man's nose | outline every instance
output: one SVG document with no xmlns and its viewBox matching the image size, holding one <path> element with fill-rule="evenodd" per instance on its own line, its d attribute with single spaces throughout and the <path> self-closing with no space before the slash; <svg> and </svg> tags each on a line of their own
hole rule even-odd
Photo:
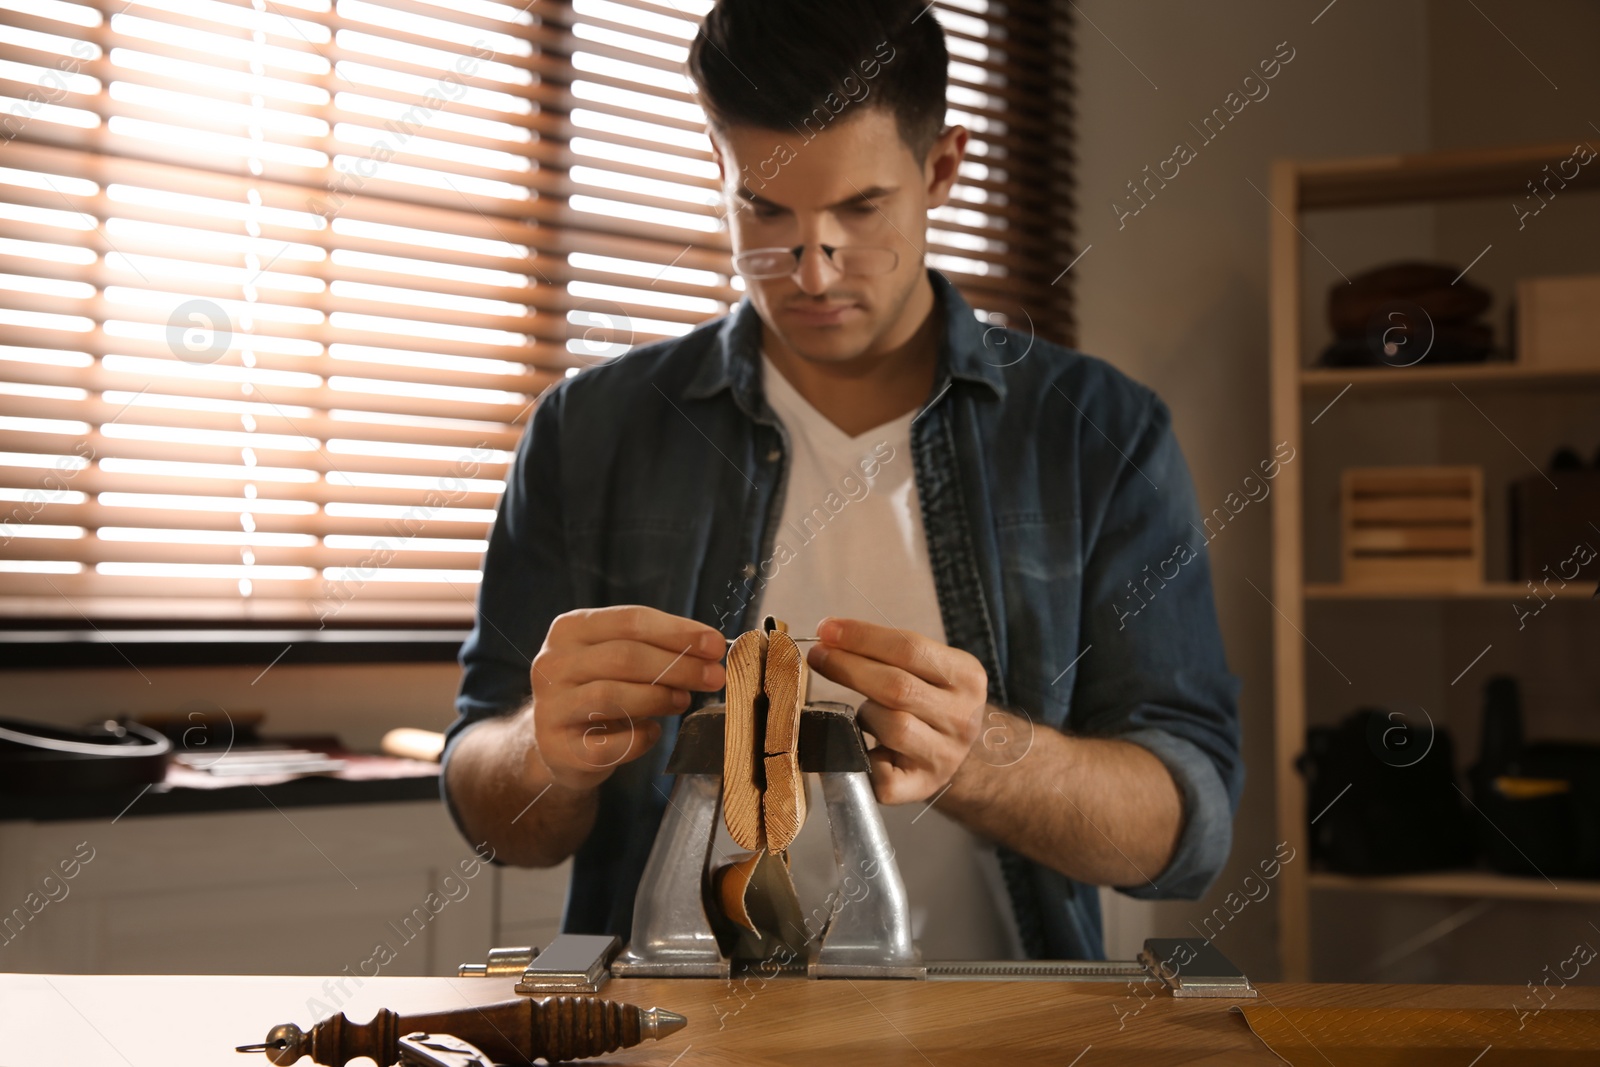
<svg viewBox="0 0 1600 1067">
<path fill-rule="evenodd" d="M 826 292 L 828 285 L 840 274 L 819 243 L 812 243 L 802 247 L 799 264 L 793 276 L 800 289 L 809 295 L 821 295 Z"/>
</svg>

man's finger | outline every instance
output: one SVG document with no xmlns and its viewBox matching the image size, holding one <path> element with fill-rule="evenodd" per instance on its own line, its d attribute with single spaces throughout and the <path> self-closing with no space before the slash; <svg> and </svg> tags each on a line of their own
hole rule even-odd
<svg viewBox="0 0 1600 1067">
<path fill-rule="evenodd" d="M 567 623 L 571 629 L 571 636 L 584 643 L 595 644 L 612 640 L 630 640 L 652 645 L 676 653 L 688 646 L 690 655 L 719 661 L 725 653 L 726 641 L 721 633 L 709 625 L 642 605 L 618 605 L 570 612 L 557 621 Z"/>
<path fill-rule="evenodd" d="M 946 660 L 951 653 L 949 648 L 920 633 L 858 619 L 826 618 L 819 623 L 818 636 L 825 647 L 844 649 L 864 657 L 897 667 L 941 688 L 954 688 L 953 670 Z"/>
<path fill-rule="evenodd" d="M 687 644 L 674 651 L 635 641 L 614 640 L 581 647 L 571 652 L 569 664 L 563 672 L 568 683 L 578 685 L 589 682 L 607 680 L 659 685 L 692 691 L 713 692 L 723 687 L 725 680 L 724 667 L 692 653 L 692 645 Z"/>
<path fill-rule="evenodd" d="M 681 690 L 655 685 L 607 680 L 586 683 L 571 690 L 568 698 L 572 710 L 560 718 L 578 721 L 624 720 L 663 717 L 684 711 L 687 702 L 674 698 Z"/>
<path fill-rule="evenodd" d="M 934 727 L 909 711 L 887 708 L 869 699 L 860 706 L 856 715 L 863 728 L 877 739 L 880 746 L 900 755 L 906 759 L 898 761 L 902 767 L 908 759 L 914 765 L 927 766 L 932 764 L 939 754 L 940 739 Z"/>
<path fill-rule="evenodd" d="M 816 672 L 829 680 L 854 690 L 886 707 L 904 708 L 927 705 L 943 696 L 941 689 L 912 672 L 844 649 L 815 646 L 808 656 L 808 663 Z"/>
<path fill-rule="evenodd" d="M 871 766 L 870 774 L 876 799 L 882 804 L 898 805 L 921 799 L 921 772 L 908 769 L 903 758 L 894 753 L 881 749 L 875 749 L 868 753 Z"/>
</svg>

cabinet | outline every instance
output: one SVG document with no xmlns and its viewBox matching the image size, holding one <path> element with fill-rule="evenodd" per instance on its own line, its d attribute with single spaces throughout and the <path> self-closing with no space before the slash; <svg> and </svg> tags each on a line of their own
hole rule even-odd
<svg viewBox="0 0 1600 1067">
<path fill-rule="evenodd" d="M 194 974 L 453 975 L 459 962 L 481 961 L 489 947 L 504 943 L 544 944 L 557 930 L 565 894 L 567 867 L 526 871 L 480 865 L 437 800 L 69 821 L 12 821 L 0 823 L 0 971 L 87 974 Z"/>
</svg>

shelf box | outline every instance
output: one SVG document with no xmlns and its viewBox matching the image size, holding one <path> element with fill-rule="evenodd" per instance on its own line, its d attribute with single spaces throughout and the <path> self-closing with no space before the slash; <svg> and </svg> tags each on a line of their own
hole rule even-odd
<svg viewBox="0 0 1600 1067">
<path fill-rule="evenodd" d="M 1391 467 L 1346 469 L 1341 476 L 1342 585 L 1354 589 L 1421 592 L 1481 587 L 1485 577 L 1483 476 L 1479 466 L 1452 467 Z"/>
<path fill-rule="evenodd" d="M 1519 364 L 1534 368 L 1565 370 L 1600 370 L 1600 274 L 1524 279 L 1517 284 L 1517 357 Z"/>
<path fill-rule="evenodd" d="M 1572 582 L 1590 583 L 1600 580 L 1600 533 L 1592 524 L 1592 517 L 1600 517 L 1600 468 L 1552 470 L 1513 481 L 1510 486 L 1511 516 L 1511 578 L 1542 585 L 1541 597 Z"/>
</svg>

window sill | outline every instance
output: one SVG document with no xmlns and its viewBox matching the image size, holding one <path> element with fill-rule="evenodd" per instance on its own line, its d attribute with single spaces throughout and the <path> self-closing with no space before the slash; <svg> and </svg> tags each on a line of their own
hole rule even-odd
<svg viewBox="0 0 1600 1067">
<path fill-rule="evenodd" d="M 0 670 L 94 667 L 233 666 L 324 663 L 453 662 L 470 628 L 442 622 L 435 627 L 358 627 L 326 628 L 237 624 L 200 627 L 176 625 L 170 622 L 139 623 L 123 621 L 101 625 L 63 626 L 58 621 L 37 624 L 13 623 L 0 629 Z"/>
</svg>

